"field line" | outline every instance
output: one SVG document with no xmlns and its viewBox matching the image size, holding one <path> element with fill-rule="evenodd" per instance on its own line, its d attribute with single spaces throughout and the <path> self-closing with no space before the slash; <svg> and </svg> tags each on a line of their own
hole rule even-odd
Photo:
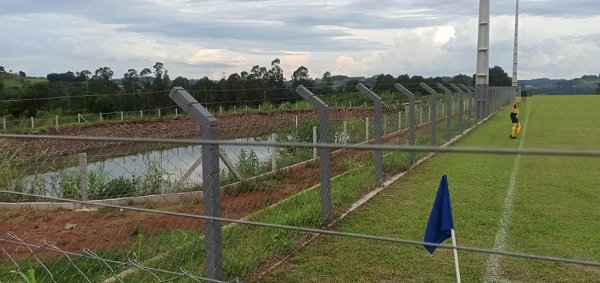
<svg viewBox="0 0 600 283">
<path fill-rule="evenodd" d="M 512 211 L 513 196 L 516 189 L 516 181 L 520 163 L 521 155 L 517 155 L 514 160 L 513 169 L 509 180 L 508 191 L 503 204 L 503 209 L 498 229 L 495 237 L 495 241 L 493 249 L 495 251 L 505 251 L 506 247 L 506 240 L 508 232 L 508 227 L 510 223 Z M 506 282 L 508 281 L 501 278 L 500 261 L 503 255 L 491 254 L 486 265 L 486 271 L 484 279 L 484 282 Z M 518 148 L 521 149 L 523 146 L 527 129 L 527 125 L 525 125 L 521 137 Z M 531 111 L 531 102 L 525 118 L 525 124 L 529 122 L 529 114 Z"/>
</svg>

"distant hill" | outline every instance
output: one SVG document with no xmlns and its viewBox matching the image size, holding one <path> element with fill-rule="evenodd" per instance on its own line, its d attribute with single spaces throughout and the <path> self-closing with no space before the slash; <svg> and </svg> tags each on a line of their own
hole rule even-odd
<svg viewBox="0 0 600 283">
<path fill-rule="evenodd" d="M 595 94 L 600 82 L 600 77 L 596 75 L 586 75 L 579 78 L 569 80 L 563 79 L 552 79 L 544 78 L 528 80 L 519 80 L 518 84 L 530 93 L 537 94 Z"/>
</svg>

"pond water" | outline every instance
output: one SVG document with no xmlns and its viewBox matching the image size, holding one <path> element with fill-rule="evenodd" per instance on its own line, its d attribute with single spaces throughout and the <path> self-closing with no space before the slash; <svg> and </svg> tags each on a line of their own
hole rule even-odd
<svg viewBox="0 0 600 283">
<path fill-rule="evenodd" d="M 130 179 L 141 177 L 160 172 L 160 178 L 164 181 L 161 190 L 167 189 L 184 175 L 201 156 L 202 145 L 194 145 L 151 151 L 133 155 L 110 158 L 102 161 L 92 162 L 87 165 L 88 175 L 101 174 L 108 180 L 119 178 Z M 36 191 L 44 190 L 43 194 L 49 196 L 58 196 L 57 192 L 65 181 L 68 175 L 75 176 L 79 175 L 79 167 L 70 167 L 26 177 L 26 183 L 29 188 L 36 187 Z M 270 148 L 263 146 L 235 146 L 225 145 L 220 147 L 226 154 L 233 164 L 237 165 L 243 152 L 247 157 L 250 153 L 254 153 L 258 162 L 263 163 L 270 162 Z M 192 173 L 182 186 L 190 186 L 202 184 L 202 168 L 200 164 Z M 267 141 L 267 138 L 246 138 L 233 140 L 239 142 Z M 228 170 L 224 163 L 220 159 L 220 170 L 227 172 Z"/>
</svg>

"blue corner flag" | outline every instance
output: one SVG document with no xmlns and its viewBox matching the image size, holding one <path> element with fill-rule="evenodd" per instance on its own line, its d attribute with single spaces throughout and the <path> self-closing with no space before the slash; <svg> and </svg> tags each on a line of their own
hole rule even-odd
<svg viewBox="0 0 600 283">
<path fill-rule="evenodd" d="M 450 200 L 447 177 L 445 174 L 441 180 L 433 206 L 429 220 L 426 229 L 424 239 L 425 242 L 440 243 L 451 237 L 451 229 L 454 229 Z M 431 255 L 438 246 L 423 245 Z"/>
</svg>

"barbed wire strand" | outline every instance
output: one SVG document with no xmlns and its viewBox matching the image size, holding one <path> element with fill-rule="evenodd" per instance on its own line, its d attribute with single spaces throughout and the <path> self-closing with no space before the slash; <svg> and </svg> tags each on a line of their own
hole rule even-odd
<svg viewBox="0 0 600 283">
<path fill-rule="evenodd" d="M 71 265 L 86 279 L 86 281 L 91 283 L 91 281 L 79 267 L 74 263 L 72 259 L 67 253 L 63 253 L 63 254 L 68 260 Z M 57 246 L 45 240 L 44 243 L 44 245 L 49 247 L 53 249 L 60 250 Z M 66 271 L 67 270 L 63 271 L 66 272 Z"/>
<path fill-rule="evenodd" d="M 56 283 L 57 282 L 54 277 L 52 273 L 46 266 L 35 254 L 38 251 L 44 248 L 43 244 L 42 246 L 37 246 L 35 250 L 35 252 L 30 246 L 26 246 L 26 247 L 29 251 L 31 256 L 37 261 L 48 274 L 50 276 L 50 280 L 51 280 Z M 12 242 L 8 239 L 12 239 L 14 240 L 18 243 L 25 243 L 24 241 L 14 234 L 13 233 L 9 233 L 9 237 L 8 237 L 6 241 L 0 241 L 0 243 L 5 242 Z"/>
<path fill-rule="evenodd" d="M 504 251 L 499 251 L 477 247 L 459 245 L 455 246 L 414 240 L 362 234 L 336 231 L 286 225 L 225 218 L 166 211 L 135 207 L 122 206 L 103 203 L 82 201 L 25 193 L 0 190 L 0 193 L 16 194 L 22 196 L 35 197 L 57 201 L 77 203 L 86 205 L 127 210 L 173 216 L 207 220 L 221 221 L 231 223 L 236 223 L 251 226 L 256 226 L 268 228 L 273 228 L 298 231 L 303 232 L 362 239 L 411 245 L 420 245 L 435 246 L 439 248 L 460 250 L 488 254 L 493 254 L 520 258 L 535 259 L 545 261 L 573 264 L 587 266 L 600 267 L 600 262 L 595 261 L 572 259 L 523 253 Z"/>
<path fill-rule="evenodd" d="M 92 259 L 99 260 L 110 270 L 113 275 L 112 277 L 122 283 L 124 283 L 119 276 L 118 277 L 114 269 L 109 264 L 96 254 L 92 251 L 88 249 L 84 248 L 83 251 L 83 253 L 87 255 L 88 257 Z"/>
<path fill-rule="evenodd" d="M 0 103 L 20 102 L 31 101 L 44 101 L 66 99 L 87 98 L 105 96 L 126 96 L 145 95 L 168 94 L 172 90 L 164 90 L 160 91 L 129 92 L 123 93 L 98 93 L 82 95 L 66 95 L 49 97 L 31 98 L 27 98 L 5 99 L 0 101 Z M 237 92 L 246 91 L 288 91 L 293 94 L 296 90 L 292 87 L 284 87 L 282 88 L 248 88 L 226 89 L 185 89 L 190 93 L 199 95 L 203 93 Z M 377 84 L 377 86 L 390 88 L 388 89 L 374 90 L 377 92 L 383 92 L 396 93 L 400 92 L 392 87 L 397 83 L 390 84 Z M 256 99 L 258 100 L 236 101 L 212 102 L 217 104 L 224 103 L 247 102 L 261 102 L 266 100 L 264 99 Z M 335 93 L 327 95 L 318 95 L 325 97 L 359 92 L 357 91 L 349 91 L 345 90 L 343 94 Z M 419 83 L 400 83 L 405 87 L 416 87 L 421 88 Z M 306 89 L 315 90 L 327 89 L 329 86 L 310 86 Z M 362 81 L 362 84 L 373 89 L 376 84 L 368 84 Z M 437 90 L 437 85 L 431 83 L 430 87 Z M 270 98 L 266 101 L 272 101 L 283 98 Z M 456 91 L 450 90 L 454 93 Z M 294 99 L 299 99 L 299 97 Z"/>
<path fill-rule="evenodd" d="M 0 248 L 3 252 L 13 263 L 17 269 L 20 269 L 20 266 L 18 264 L 4 248 L 0 247 Z M 1 244 L 3 242 L 1 241 L 0 241 Z"/>
<path fill-rule="evenodd" d="M 266 147 L 291 147 L 314 148 L 367 150 L 400 151 L 455 153 L 490 154 L 515 155 L 561 156 L 586 157 L 600 157 L 600 150 L 586 149 L 554 149 L 532 148 L 464 147 L 451 146 L 447 147 L 441 146 L 411 145 L 375 144 L 348 144 L 326 143 L 286 142 L 254 141 L 226 140 L 184 139 L 145 138 L 81 136 L 41 135 L 7 134 L 0 134 L 0 138 L 4 138 L 23 139 L 27 140 L 34 139 L 44 139 L 67 140 L 97 142 L 151 143 L 193 145 L 207 145 L 247 146 Z"/>
<path fill-rule="evenodd" d="M 189 277 L 198 281 L 204 281 L 220 283 L 227 283 L 227 281 L 221 281 L 203 277 L 195 276 L 196 275 L 182 273 L 166 270 L 145 266 L 134 260 L 130 259 L 126 262 L 122 262 L 103 258 L 95 254 L 91 255 L 87 253 L 82 254 L 63 250 L 53 245 L 47 245 L 45 242 L 43 245 L 39 245 L 28 243 L 17 236 L 13 233 L 9 232 L 7 238 L 0 239 L 0 243 L 8 243 L 21 245 L 27 247 L 32 253 L 42 250 L 46 250 L 68 255 L 92 259 L 103 261 L 106 264 L 110 263 L 120 265 L 125 267 L 134 266 L 149 273 L 160 282 L 164 282 L 153 272 L 159 272 L 182 277 L 185 276 Z M 39 263 L 45 268 L 45 265 L 36 257 Z M 45 269 L 50 273 L 53 282 L 56 282 L 48 269 Z"/>
</svg>

